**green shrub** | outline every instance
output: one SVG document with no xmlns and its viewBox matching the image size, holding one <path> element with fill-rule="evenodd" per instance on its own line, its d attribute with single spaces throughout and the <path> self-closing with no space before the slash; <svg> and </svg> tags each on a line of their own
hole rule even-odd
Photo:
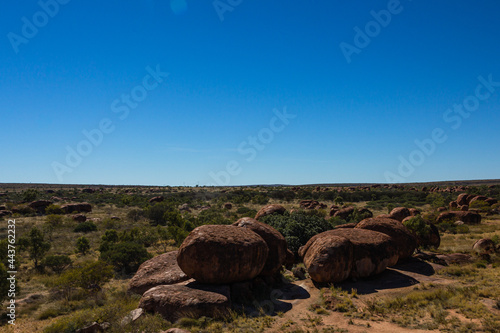
<svg viewBox="0 0 500 333">
<path fill-rule="evenodd" d="M 477 200 L 473 202 L 469 205 L 470 210 L 471 209 L 476 209 L 480 211 L 485 212 L 489 211 L 491 208 L 491 206 L 486 202 L 482 200 Z"/>
<path fill-rule="evenodd" d="M 32 259 L 35 265 L 35 268 L 40 268 L 39 263 L 50 249 L 51 245 L 49 242 L 45 241 L 45 236 L 38 228 L 34 227 L 30 231 L 28 235 L 19 239 L 19 246 L 20 250 L 27 250 L 31 259 Z"/>
<path fill-rule="evenodd" d="M 54 214 L 50 214 L 52 215 L 47 215 L 45 219 L 46 219 L 46 223 L 53 227 L 57 227 L 62 225 L 63 221 L 63 217 L 62 215 Z"/>
<path fill-rule="evenodd" d="M 230 220 L 224 217 L 223 213 L 213 206 L 212 208 L 203 211 L 198 214 L 196 222 L 197 225 L 214 224 L 227 225 L 232 223 L 233 221 Z"/>
<path fill-rule="evenodd" d="M 79 223 L 74 229 L 74 232 L 80 232 L 89 233 L 87 232 L 97 231 L 97 227 L 94 223 L 90 221 L 86 221 L 86 222 Z"/>
<path fill-rule="evenodd" d="M 252 204 L 265 205 L 269 202 L 269 199 L 265 194 L 261 193 L 259 193 L 251 199 Z"/>
<path fill-rule="evenodd" d="M 431 232 L 431 228 L 425 220 L 419 215 L 416 216 L 411 218 L 403 223 L 408 229 L 414 232 L 417 236 L 418 237 L 422 239 L 426 238 Z"/>
<path fill-rule="evenodd" d="M 22 192 L 23 200 L 23 201 L 28 202 L 34 201 L 38 198 L 39 194 L 39 193 L 37 190 L 33 189 L 28 189 Z"/>
<path fill-rule="evenodd" d="M 151 225 L 166 225 L 168 216 L 166 213 L 175 212 L 176 208 L 171 204 L 164 202 L 160 202 L 162 203 L 157 203 L 152 206 L 148 207 L 144 212 L 145 216 L 150 220 Z"/>
<path fill-rule="evenodd" d="M 45 213 L 49 215 L 56 214 L 54 215 L 64 214 L 64 212 L 59 205 L 51 204 L 45 209 Z"/>
<path fill-rule="evenodd" d="M 136 271 L 141 264 L 152 257 L 143 245 L 131 242 L 121 242 L 110 244 L 105 251 L 101 252 L 100 259 L 109 263 L 114 266 L 115 270 L 119 271 L 123 271 L 128 274 Z"/>
<path fill-rule="evenodd" d="M 342 225 L 348 223 L 347 221 L 337 216 L 338 217 L 332 217 L 328 220 L 331 226 L 334 227 L 340 225 Z"/>
<path fill-rule="evenodd" d="M 94 293 L 101 290 L 102 286 L 113 277 L 113 267 L 110 265 L 102 261 L 86 261 L 75 267 L 67 270 L 64 272 L 56 279 L 47 280 L 47 285 L 50 287 L 54 287 L 62 290 L 66 299 L 69 300 L 73 291 L 78 287 L 86 293 Z"/>
<path fill-rule="evenodd" d="M 253 218 L 257 213 L 257 211 L 253 209 L 243 206 L 237 208 L 236 213 L 240 215 L 242 217 L 251 217 Z"/>
<path fill-rule="evenodd" d="M 85 255 L 90 249 L 90 243 L 88 239 L 86 237 L 82 236 L 77 239 L 75 247 L 76 252 Z"/>
<path fill-rule="evenodd" d="M 292 252 L 297 253 L 300 246 L 302 246 L 313 236 L 324 231 L 332 229 L 330 223 L 323 218 L 305 213 L 300 211 L 298 212 L 294 212 L 290 214 L 286 213 L 283 215 L 272 214 L 262 218 L 262 222 L 269 224 L 283 234 L 287 242 L 289 248 Z"/>
<path fill-rule="evenodd" d="M 49 268 L 56 273 L 60 273 L 73 262 L 71 260 L 68 256 L 64 255 L 49 255 L 42 260 L 42 265 Z"/>
<path fill-rule="evenodd" d="M 110 230 L 106 230 L 105 234 L 101 237 L 101 239 L 103 242 L 107 242 L 114 243 L 118 242 L 119 240 L 118 232 L 116 230 L 112 229 Z"/>
<path fill-rule="evenodd" d="M 144 211 L 140 209 L 133 209 L 129 211 L 126 216 L 127 218 L 128 219 L 134 222 L 138 222 L 143 216 L 144 218 Z"/>
</svg>

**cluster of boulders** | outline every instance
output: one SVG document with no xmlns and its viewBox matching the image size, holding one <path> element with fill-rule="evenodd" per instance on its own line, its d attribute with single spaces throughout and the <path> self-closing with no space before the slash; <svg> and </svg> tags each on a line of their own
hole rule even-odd
<svg viewBox="0 0 500 333">
<path fill-rule="evenodd" d="M 7 216 L 18 213 L 20 214 L 31 213 L 44 214 L 46 213 L 46 209 L 56 201 L 63 200 L 59 198 L 55 198 L 59 200 L 37 200 L 29 203 L 25 205 L 14 207 L 9 211 L 5 206 L 0 206 L 0 217 Z M 83 202 L 81 203 L 71 203 L 63 205 L 60 208 L 64 214 L 92 212 L 92 207 L 89 203 Z"/>
<path fill-rule="evenodd" d="M 362 278 L 380 273 L 390 266 L 395 265 L 398 261 L 406 259 L 412 255 L 417 245 L 416 236 L 399 221 L 388 218 L 369 218 L 363 220 L 351 228 L 339 228 L 321 233 L 312 237 L 299 251 L 299 256 L 302 258 L 312 280 L 321 283 L 329 283 L 340 282 L 348 278 Z"/>
<path fill-rule="evenodd" d="M 336 205 L 331 205 L 329 215 L 332 217 L 337 217 L 341 218 L 345 220 L 355 213 L 356 209 L 357 209 L 358 213 L 368 218 L 373 217 L 373 213 L 369 210 L 366 208 L 362 208 L 358 209 L 354 207 L 355 206 L 346 206 L 340 207 Z"/>
<path fill-rule="evenodd" d="M 450 222 L 456 222 L 460 221 L 466 224 L 480 224 L 482 219 L 480 214 L 475 212 L 469 211 L 445 211 L 438 216 L 436 220 L 437 223 L 441 223 L 449 221 Z"/>
<path fill-rule="evenodd" d="M 299 204 L 300 208 L 307 209 L 323 209 L 327 208 L 327 205 L 323 203 L 321 203 L 315 200 L 303 200 L 299 202 Z"/>
<path fill-rule="evenodd" d="M 173 321 L 188 314 L 192 316 L 210 316 L 215 317 L 226 314 L 234 300 L 251 299 L 254 288 L 273 281 L 287 260 L 288 251 L 285 238 L 274 228 L 255 219 L 246 217 L 240 219 L 232 225 L 205 225 L 195 228 L 184 241 L 178 250 L 161 255 L 143 263 L 130 283 L 129 291 L 142 294 L 139 306 L 145 311 L 159 313 L 168 320 Z M 266 212 L 285 212 L 276 205 L 260 212 L 260 216 Z"/>
<path fill-rule="evenodd" d="M 450 210 L 455 210 L 468 211 L 470 206 L 475 202 L 478 201 L 483 201 L 489 205 L 490 206 L 491 206 L 498 203 L 497 199 L 480 195 L 473 195 L 465 193 L 463 193 L 458 196 L 456 200 L 450 202 L 449 204 Z"/>
<path fill-rule="evenodd" d="M 383 214 L 378 216 L 378 217 L 383 218 L 389 218 L 397 220 L 401 222 L 404 222 L 409 219 L 415 216 L 420 215 L 421 212 L 417 209 L 413 208 L 399 207 L 395 207 L 397 208 L 393 208 L 389 214 Z"/>
<path fill-rule="evenodd" d="M 91 204 L 84 202 L 80 203 L 72 203 L 66 204 L 61 206 L 61 208 L 65 214 L 78 213 L 83 213 L 92 212 L 92 208 Z"/>
</svg>

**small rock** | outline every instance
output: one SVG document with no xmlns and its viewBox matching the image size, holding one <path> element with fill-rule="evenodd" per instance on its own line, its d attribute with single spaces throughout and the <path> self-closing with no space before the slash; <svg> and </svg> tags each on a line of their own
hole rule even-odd
<svg viewBox="0 0 500 333">
<path fill-rule="evenodd" d="M 132 310 L 129 314 L 122 319 L 120 323 L 123 327 L 124 326 L 136 321 L 138 319 L 143 315 L 144 311 L 142 308 L 139 308 Z"/>
</svg>

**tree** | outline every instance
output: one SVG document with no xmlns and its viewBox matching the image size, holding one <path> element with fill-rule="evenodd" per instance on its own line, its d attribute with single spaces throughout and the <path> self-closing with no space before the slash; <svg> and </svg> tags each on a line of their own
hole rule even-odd
<svg viewBox="0 0 500 333">
<path fill-rule="evenodd" d="M 61 288 L 67 300 L 71 299 L 71 291 L 77 288 L 80 288 L 89 293 L 94 293 L 100 291 L 103 285 L 113 277 L 113 267 L 106 263 L 101 261 L 87 261 L 78 266 L 66 271 L 50 284 L 54 287 Z"/>
<path fill-rule="evenodd" d="M 431 227 L 423 218 L 422 216 L 418 215 L 416 216 L 411 218 L 403 223 L 408 229 L 414 233 L 417 237 L 418 243 L 417 241 L 419 248 L 422 243 L 424 243 L 423 240 L 427 239 L 431 233 L 432 232 Z"/>
<path fill-rule="evenodd" d="M 341 205 L 342 205 L 344 201 L 342 197 L 341 196 L 337 196 L 334 200 L 334 202 L 335 204 L 340 206 Z"/>
<path fill-rule="evenodd" d="M 88 232 L 97 231 L 97 227 L 94 223 L 90 221 L 88 221 L 80 223 L 75 227 L 74 232 L 82 232 L 86 233 Z"/>
<path fill-rule="evenodd" d="M 19 243 L 21 249 L 26 249 L 28 252 L 30 257 L 34 262 L 35 268 L 40 269 L 39 262 L 51 248 L 51 244 L 45 240 L 44 234 L 37 228 L 33 227 L 30 231 L 27 237 L 20 238 Z"/>
<path fill-rule="evenodd" d="M 42 260 L 42 264 L 44 267 L 48 267 L 54 271 L 54 272 L 59 274 L 67 267 L 72 263 L 71 259 L 68 256 L 64 255 L 49 255 Z"/>
<path fill-rule="evenodd" d="M 79 237 L 76 242 L 76 252 L 85 255 L 90 249 L 90 243 L 88 239 L 86 237 L 82 236 L 83 237 Z"/>
<path fill-rule="evenodd" d="M 55 214 L 60 215 L 58 214 L 63 214 L 64 212 L 59 205 L 51 204 L 45 210 L 46 214 Z"/>
<path fill-rule="evenodd" d="M 319 233 L 332 229 L 331 224 L 325 219 L 315 215 L 299 211 L 288 214 L 280 215 L 275 214 L 266 216 L 262 218 L 262 222 L 269 224 L 280 232 L 286 239 L 288 247 L 292 252 L 297 253 L 300 246 L 305 245 L 308 240 L 313 236 Z"/>
<path fill-rule="evenodd" d="M 107 248 L 102 252 L 101 251 L 100 259 L 114 266 L 116 271 L 123 271 L 128 274 L 136 271 L 141 264 L 152 257 L 143 245 L 132 242 L 123 242 L 108 244 Z"/>
<path fill-rule="evenodd" d="M 23 199 L 26 203 L 27 202 L 35 201 L 39 195 L 39 193 L 37 190 L 33 189 L 28 189 L 25 191 L 23 191 L 22 196 L 23 194 Z"/>
</svg>

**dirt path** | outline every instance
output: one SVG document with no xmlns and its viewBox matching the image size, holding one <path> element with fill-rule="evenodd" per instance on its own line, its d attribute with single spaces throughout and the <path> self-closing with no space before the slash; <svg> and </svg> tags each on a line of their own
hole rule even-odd
<svg viewBox="0 0 500 333">
<path fill-rule="evenodd" d="M 284 309 L 282 316 L 276 316 L 275 321 L 268 332 L 289 332 L 301 329 L 305 332 L 321 331 L 327 329 L 339 331 L 359 333 L 364 332 L 384 333 L 391 332 L 403 333 L 408 332 L 440 332 L 438 331 L 407 329 L 382 319 L 378 321 L 357 319 L 352 319 L 339 312 L 329 311 L 328 314 L 320 315 L 308 309 L 320 300 L 320 289 L 309 279 L 301 281 L 297 281 L 283 293 L 283 297 L 277 299 L 284 304 L 277 304 L 277 310 Z M 432 283 L 436 285 L 446 285 L 452 282 L 435 274 L 435 270 L 441 267 L 421 262 L 414 262 L 392 268 L 373 278 L 357 281 L 350 281 L 337 285 L 346 290 L 356 289 L 358 293 L 357 304 L 362 305 L 365 301 L 374 297 L 387 296 L 398 296 L 410 291 L 419 283 Z M 364 306 L 358 306 L 361 310 Z"/>
</svg>

